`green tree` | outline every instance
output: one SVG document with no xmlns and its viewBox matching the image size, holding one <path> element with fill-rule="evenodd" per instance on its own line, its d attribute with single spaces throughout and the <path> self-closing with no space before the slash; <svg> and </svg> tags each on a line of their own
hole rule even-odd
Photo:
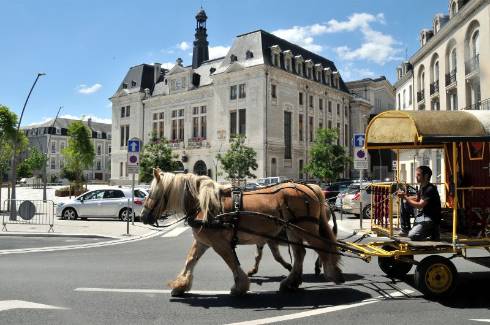
<svg viewBox="0 0 490 325">
<path fill-rule="evenodd" d="M 31 147 L 29 151 L 27 159 L 24 162 L 28 164 L 32 172 L 36 172 L 41 171 L 41 170 L 44 166 L 45 163 L 47 163 L 48 159 L 47 155 L 39 150 L 35 147 Z"/>
<path fill-rule="evenodd" d="M 305 166 L 304 170 L 309 174 L 324 181 L 334 181 L 340 173 L 344 171 L 345 166 L 351 162 L 351 158 L 350 157 L 343 147 L 337 144 L 338 134 L 338 130 L 321 128 L 317 130 L 315 140 L 310 150 L 310 162 Z"/>
<path fill-rule="evenodd" d="M 232 140 L 230 149 L 223 155 L 219 154 L 216 156 L 219 162 L 221 163 L 224 170 L 227 174 L 229 179 L 242 179 L 248 177 L 253 178 L 257 177 L 249 170 L 255 171 L 258 167 L 256 159 L 257 152 L 244 144 L 245 140 L 245 136 L 238 136 Z"/>
<path fill-rule="evenodd" d="M 28 178 L 33 176 L 32 169 L 30 165 L 25 160 L 23 161 L 17 165 L 17 178 Z"/>
<path fill-rule="evenodd" d="M 172 158 L 176 158 L 172 154 L 172 149 L 168 146 L 168 142 L 164 139 L 158 139 L 155 137 L 153 137 L 148 144 L 145 145 L 142 152 L 140 156 L 140 161 L 139 178 L 141 182 L 150 182 L 153 178 L 153 168 L 159 167 L 163 171 L 174 171 L 177 167 L 177 162 Z"/>
<path fill-rule="evenodd" d="M 83 170 L 91 167 L 95 157 L 95 152 L 92 140 L 92 134 L 89 128 L 84 125 L 81 121 L 73 121 L 68 128 L 68 144 L 62 152 L 66 162 L 65 165 L 65 169 L 73 174 L 76 182 L 81 182 L 82 178 Z"/>
<path fill-rule="evenodd" d="M 3 175 L 6 174 L 10 167 L 13 153 L 13 147 L 15 140 L 17 142 L 16 157 L 27 147 L 28 140 L 25 134 L 21 131 L 17 132 L 17 115 L 13 112 L 6 106 L 0 105 L 0 184 L 3 177 Z"/>
</svg>

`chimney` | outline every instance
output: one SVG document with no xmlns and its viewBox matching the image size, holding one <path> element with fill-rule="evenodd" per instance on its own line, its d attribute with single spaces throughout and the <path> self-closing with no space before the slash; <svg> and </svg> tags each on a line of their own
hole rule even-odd
<svg viewBox="0 0 490 325">
<path fill-rule="evenodd" d="M 161 64 L 159 63 L 154 63 L 154 83 L 156 84 L 158 81 L 160 77 L 161 73 Z"/>
<path fill-rule="evenodd" d="M 90 116 L 87 121 L 88 126 L 91 128 L 92 126 L 92 120 Z"/>
</svg>

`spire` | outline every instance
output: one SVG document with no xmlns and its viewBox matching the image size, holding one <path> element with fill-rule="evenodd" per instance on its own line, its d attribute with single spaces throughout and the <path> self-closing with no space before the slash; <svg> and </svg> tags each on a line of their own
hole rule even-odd
<svg viewBox="0 0 490 325">
<path fill-rule="evenodd" d="M 196 15 L 196 28 L 195 39 L 193 43 L 194 47 L 193 48 L 193 55 L 192 66 L 194 70 L 199 67 L 203 61 L 209 60 L 209 54 L 207 36 L 207 31 L 206 26 L 207 16 L 202 6 Z"/>
</svg>

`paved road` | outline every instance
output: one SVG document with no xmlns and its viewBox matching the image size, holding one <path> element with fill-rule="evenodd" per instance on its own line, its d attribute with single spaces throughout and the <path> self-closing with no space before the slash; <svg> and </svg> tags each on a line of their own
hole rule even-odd
<svg viewBox="0 0 490 325">
<path fill-rule="evenodd" d="M 127 244 L 78 250 L 45 252 L 0 256 L 0 324 L 225 324 L 257 320 L 249 324 L 266 324 L 279 321 L 289 324 L 394 324 L 453 324 L 472 323 L 471 319 L 490 319 L 488 292 L 490 292 L 490 274 L 487 269 L 467 262 L 455 261 L 462 274 L 462 283 L 454 298 L 443 303 L 427 301 L 411 285 L 412 277 L 407 275 L 406 282 L 394 281 L 383 276 L 375 261 L 369 264 L 355 259 L 344 259 L 342 264 L 348 282 L 340 286 L 328 283 L 312 275 L 314 254 L 307 253 L 304 281 L 298 293 L 278 294 L 279 281 L 287 274 L 266 251 L 259 274 L 252 279 L 252 294 L 239 298 L 229 296 L 227 292 L 232 284 L 232 276 L 220 258 L 210 249 L 203 257 L 196 269 L 193 289 L 202 291 L 179 298 L 171 298 L 165 284 L 180 271 L 191 240 L 191 231 L 178 227 L 161 236 Z M 254 247 L 244 246 L 237 251 L 245 270 L 253 262 Z"/>
<path fill-rule="evenodd" d="M 71 245 L 85 244 L 89 243 L 102 242 L 110 240 L 110 238 L 84 238 L 62 237 L 33 237 L 11 236 L 0 236 L 0 251 L 5 250 L 28 248 L 34 248 L 49 247 Z"/>
</svg>

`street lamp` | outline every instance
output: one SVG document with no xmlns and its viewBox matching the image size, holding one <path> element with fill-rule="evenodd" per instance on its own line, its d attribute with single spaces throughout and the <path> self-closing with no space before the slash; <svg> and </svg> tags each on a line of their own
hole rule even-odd
<svg viewBox="0 0 490 325">
<path fill-rule="evenodd" d="M 21 113 L 18 123 L 16 132 L 14 137 L 13 152 L 12 160 L 11 167 L 12 165 L 11 172 L 11 184 L 12 190 L 10 200 L 10 220 L 16 220 L 17 216 L 16 207 L 16 180 L 17 176 L 16 171 L 17 166 L 16 157 L 17 144 L 18 140 L 17 138 L 20 128 L 21 123 L 26 106 L 32 92 L 37 82 L 40 77 L 46 75 L 45 73 L 38 73 L 25 101 Z"/>
</svg>

